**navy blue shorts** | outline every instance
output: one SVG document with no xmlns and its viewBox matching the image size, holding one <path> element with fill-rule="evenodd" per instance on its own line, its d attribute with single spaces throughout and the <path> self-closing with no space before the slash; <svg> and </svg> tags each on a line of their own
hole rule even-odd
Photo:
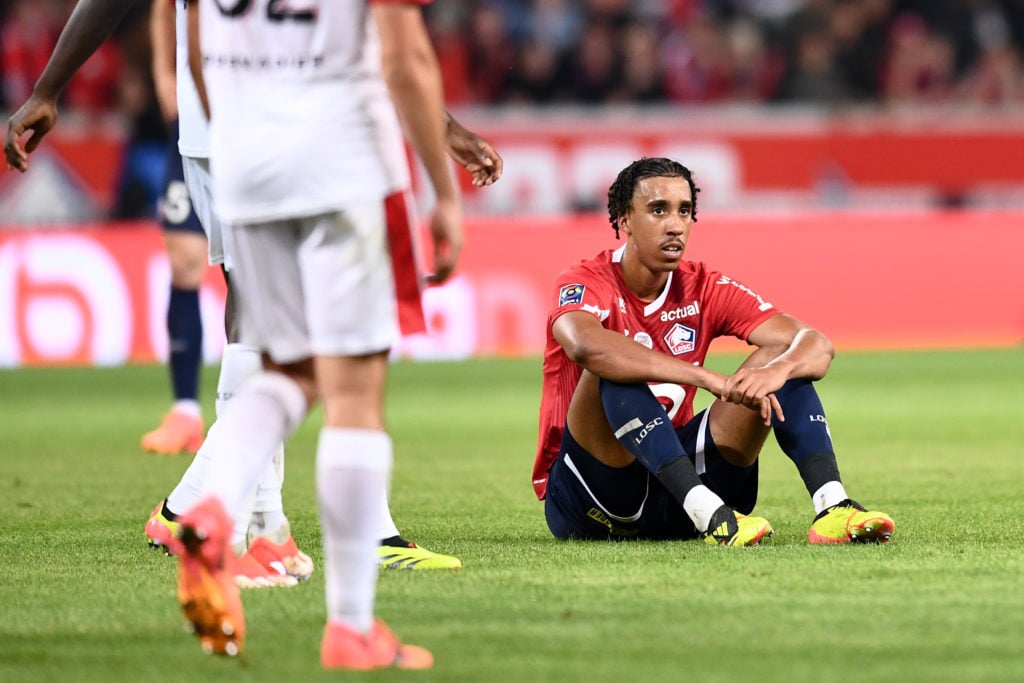
<svg viewBox="0 0 1024 683">
<path fill-rule="evenodd" d="M 661 540 L 688 540 L 700 536 L 682 506 L 638 460 L 623 468 L 612 468 L 598 461 L 580 446 L 566 428 L 563 432 L 560 454 L 550 471 L 545 502 L 545 515 L 550 531 L 558 538 L 614 540 L 638 539 Z M 702 412 L 676 431 L 685 451 L 695 463 L 702 481 L 731 507 L 744 514 L 750 514 L 756 502 L 758 479 L 758 462 L 749 468 L 738 468 L 725 461 L 719 454 L 704 419 L 706 411 Z"/>
<path fill-rule="evenodd" d="M 194 232 L 206 237 L 205 231 L 193 208 L 184 178 L 182 159 L 177 146 L 178 132 L 177 123 L 173 125 L 171 141 L 168 145 L 163 193 L 157 202 L 157 217 L 164 231 L 175 231 Z"/>
</svg>

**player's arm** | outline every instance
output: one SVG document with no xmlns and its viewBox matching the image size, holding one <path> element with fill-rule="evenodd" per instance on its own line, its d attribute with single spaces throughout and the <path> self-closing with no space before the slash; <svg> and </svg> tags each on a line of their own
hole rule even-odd
<svg viewBox="0 0 1024 683">
<path fill-rule="evenodd" d="M 171 0 L 153 0 L 150 16 L 150 32 L 152 48 L 152 72 L 156 97 L 164 120 L 169 123 L 175 120 L 178 115 L 177 105 L 175 8 Z"/>
<path fill-rule="evenodd" d="M 210 108 L 205 83 L 202 72 L 202 63 L 200 39 L 200 28 L 198 2 L 189 2 L 187 6 L 186 22 L 189 72 L 192 76 L 203 111 L 209 121 L 210 115 Z"/>
<path fill-rule="evenodd" d="M 743 368 L 726 380 L 720 398 L 739 403 L 765 396 L 779 389 L 790 378 L 820 379 L 827 373 L 834 355 L 834 348 L 830 340 L 822 333 L 787 314 L 779 313 L 760 324 L 748 336 L 747 341 L 757 347 L 779 349 L 779 354 L 759 367 Z"/>
<path fill-rule="evenodd" d="M 500 178 L 503 168 L 503 160 L 490 143 L 475 133 L 467 129 L 446 110 L 445 114 L 448 151 L 449 156 L 473 175 L 473 186 L 480 187 L 492 184 Z"/>
<path fill-rule="evenodd" d="M 58 40 L 54 50 L 30 97 L 10 118 L 4 148 L 7 165 L 24 173 L 28 168 L 28 154 L 36 149 L 44 136 L 57 124 L 57 100 L 74 74 L 112 33 L 127 11 L 137 0 L 80 0 L 74 9 Z M 22 148 L 21 136 L 29 131 L 33 133 Z"/>
<path fill-rule="evenodd" d="M 724 376 L 703 367 L 688 363 L 647 348 L 622 334 L 605 328 L 595 316 L 585 311 L 575 310 L 560 315 L 552 324 L 552 334 L 565 352 L 569 359 L 595 375 L 615 382 L 626 383 L 658 381 L 700 387 L 718 395 L 723 385 Z"/>
<path fill-rule="evenodd" d="M 463 245 L 459 199 L 454 181 L 449 171 L 446 153 L 446 128 L 440 70 L 424 24 L 420 6 L 409 2 L 378 2 L 371 3 L 372 12 L 380 33 L 383 75 L 406 136 L 422 162 L 433 186 L 437 201 L 429 223 L 434 243 L 434 271 L 427 281 L 438 283 L 445 281 L 454 270 Z"/>
</svg>

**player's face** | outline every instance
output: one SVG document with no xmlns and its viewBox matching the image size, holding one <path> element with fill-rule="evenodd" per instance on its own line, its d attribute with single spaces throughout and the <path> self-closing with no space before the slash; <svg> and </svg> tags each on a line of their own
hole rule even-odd
<svg viewBox="0 0 1024 683">
<path fill-rule="evenodd" d="M 692 196 L 690 186 L 686 179 L 681 177 L 651 177 L 642 179 L 637 184 L 628 214 L 620 220 L 620 226 L 628 236 L 629 248 L 646 268 L 655 272 L 668 272 L 676 269 L 683 256 L 692 225 Z"/>
</svg>

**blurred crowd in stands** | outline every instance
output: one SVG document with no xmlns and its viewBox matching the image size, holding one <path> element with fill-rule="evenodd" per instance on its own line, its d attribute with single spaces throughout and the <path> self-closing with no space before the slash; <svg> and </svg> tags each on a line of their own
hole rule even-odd
<svg viewBox="0 0 1024 683">
<path fill-rule="evenodd" d="M 446 94 L 451 103 L 695 103 L 748 102 L 764 103 L 937 102 L 962 101 L 993 103 L 1024 101 L 1024 2 L 1009 0 L 437 0 L 426 10 L 446 76 Z"/>
<path fill-rule="evenodd" d="M 844 105 L 853 104 L 954 103 L 991 106 L 1024 102 L 1024 0 L 436 0 L 425 10 L 443 70 L 449 105 L 682 104 L 746 103 Z M 156 104 L 149 70 L 148 1 L 140 0 L 116 33 L 75 78 L 64 97 L 63 108 L 84 116 L 118 114 L 132 121 L 132 146 L 144 166 L 168 138 Z M 0 0 L 0 110 L 14 108 L 27 97 L 75 3 L 71 0 Z M 150 199 L 150 180 L 144 177 L 125 184 L 115 216 L 137 214 Z"/>
<path fill-rule="evenodd" d="M 75 118 L 101 120 L 116 117 L 124 121 L 128 136 L 115 202 L 109 212 L 112 218 L 152 217 L 162 186 L 166 164 L 166 146 L 170 143 L 167 124 L 162 119 L 154 92 L 150 66 L 149 1 L 140 0 L 116 30 L 112 39 L 105 43 L 73 78 L 62 97 L 60 112 L 63 121 L 72 112 Z M 42 71 L 77 0 L 0 0 L 0 111 L 11 111 L 25 101 Z"/>
</svg>

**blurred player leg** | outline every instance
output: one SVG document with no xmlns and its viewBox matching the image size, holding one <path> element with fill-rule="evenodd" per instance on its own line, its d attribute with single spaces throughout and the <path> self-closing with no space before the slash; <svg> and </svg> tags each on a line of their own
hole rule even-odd
<svg viewBox="0 0 1024 683">
<path fill-rule="evenodd" d="M 167 454 L 196 453 L 202 442 L 204 427 L 198 395 L 199 372 L 202 359 L 203 335 L 198 292 L 207 267 L 207 243 L 204 231 L 193 208 L 183 177 L 182 162 L 175 143 L 168 146 L 167 180 L 164 194 L 158 206 L 158 215 L 162 226 L 171 270 L 171 282 L 167 318 L 169 345 L 169 364 L 175 401 L 159 426 L 142 437 L 141 444 L 145 451 Z"/>
<path fill-rule="evenodd" d="M 218 501 L 210 499 L 194 507 L 181 518 L 181 526 L 173 541 L 174 550 L 180 556 L 178 586 L 178 598 L 190 627 L 200 640 L 202 648 L 205 652 L 232 656 L 240 654 L 245 645 L 245 620 L 238 588 L 231 575 L 231 552 L 228 544 L 231 522 L 223 507 Z"/>
</svg>

